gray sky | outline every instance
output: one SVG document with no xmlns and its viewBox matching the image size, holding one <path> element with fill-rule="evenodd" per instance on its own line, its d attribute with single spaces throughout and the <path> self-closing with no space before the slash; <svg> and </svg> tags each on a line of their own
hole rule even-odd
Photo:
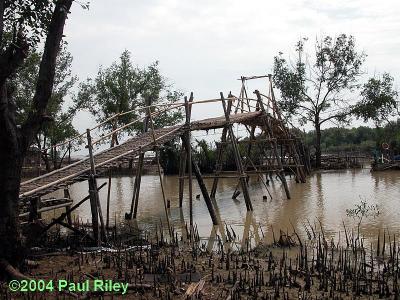
<svg viewBox="0 0 400 300">
<path fill-rule="evenodd" d="M 326 34 L 334 36 L 343 33 L 354 35 L 359 49 L 365 51 L 368 56 L 364 67 L 369 76 L 386 71 L 394 76 L 397 83 L 400 69 L 400 1 L 347 0 L 324 1 L 304 0 L 291 1 L 287 0 L 272 1 L 254 0 L 245 1 L 211 0 L 196 1 L 158 0 L 139 1 L 133 0 L 92 0 L 88 12 L 75 3 L 65 29 L 70 51 L 74 58 L 73 71 L 82 80 L 89 76 L 95 75 L 100 65 L 107 66 L 117 59 L 124 49 L 131 50 L 136 65 L 143 66 L 159 59 L 162 73 L 178 88 L 186 92 L 193 91 L 196 99 L 217 98 L 220 91 L 238 93 L 240 88 L 237 78 L 241 75 L 254 75 L 271 73 L 273 58 L 280 51 L 293 55 L 293 46 L 299 38 L 307 36 L 311 45 L 315 38 Z M 80 131 L 90 125 L 92 121 L 84 113 L 76 118 L 75 123 Z M 209 116 L 215 111 L 208 106 L 194 110 L 194 119 Z"/>
</svg>

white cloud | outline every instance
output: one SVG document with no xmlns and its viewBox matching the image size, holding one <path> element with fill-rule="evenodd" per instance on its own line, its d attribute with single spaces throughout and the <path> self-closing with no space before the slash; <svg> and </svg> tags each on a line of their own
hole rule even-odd
<svg viewBox="0 0 400 300">
<path fill-rule="evenodd" d="M 306 35 L 312 39 L 323 34 L 336 35 L 343 32 L 355 36 L 359 48 L 365 50 L 368 56 L 365 66 L 370 73 L 388 71 L 398 79 L 400 64 L 399 52 L 400 46 L 398 35 L 400 31 L 400 4 L 396 1 L 349 0 L 323 1 L 312 0 L 292 1 L 287 0 L 275 1 L 266 1 L 262 0 L 246 1 L 211 0 L 197 1 L 158 0 L 142 1 L 121 0 L 113 1 L 98 0 L 91 2 L 89 11 L 82 10 L 79 5 L 75 4 L 67 24 L 66 33 L 74 59 L 74 71 L 81 79 L 96 74 L 99 64 L 108 65 L 117 58 L 124 49 L 130 50 L 139 65 L 145 65 L 159 59 L 162 72 L 174 83 L 176 87 L 188 92 L 193 91 L 198 98 L 218 97 L 219 91 L 239 90 L 239 83 L 236 79 L 241 75 L 261 74 L 270 72 L 273 58 L 280 50 L 290 54 L 297 39 Z M 203 108 L 195 112 L 196 117 L 208 115 L 208 110 Z"/>
</svg>

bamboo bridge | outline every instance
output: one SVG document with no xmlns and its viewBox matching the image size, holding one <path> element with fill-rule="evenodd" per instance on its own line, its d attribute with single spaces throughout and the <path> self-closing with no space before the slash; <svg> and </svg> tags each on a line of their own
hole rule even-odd
<svg viewBox="0 0 400 300">
<path fill-rule="evenodd" d="M 29 212 L 22 213 L 21 216 L 29 216 L 30 220 L 37 218 L 40 212 L 47 210 L 44 206 L 48 205 L 49 209 L 64 206 L 47 200 L 42 202 L 40 197 L 60 189 L 64 189 L 66 213 L 51 222 L 50 226 L 58 223 L 72 229 L 70 213 L 85 201 L 90 199 L 94 240 L 99 244 L 105 236 L 104 232 L 109 223 L 109 215 L 110 193 L 108 193 L 105 223 L 103 217 L 103 211 L 100 205 L 98 190 L 104 186 L 97 187 L 96 176 L 123 162 L 137 158 L 137 163 L 131 210 L 125 214 L 127 219 L 136 218 L 139 202 L 139 195 L 144 156 L 146 152 L 155 151 L 165 212 L 167 208 L 158 153 L 163 144 L 178 138 L 182 140 L 181 156 L 179 172 L 179 206 L 182 207 L 184 180 L 188 177 L 189 189 L 190 221 L 191 229 L 193 224 L 192 207 L 192 175 L 196 179 L 208 208 L 213 224 L 219 224 L 211 200 L 216 198 L 218 179 L 224 177 L 223 156 L 230 145 L 234 155 L 237 170 L 234 174 L 242 191 L 247 211 L 253 210 L 247 179 L 250 174 L 258 176 L 265 185 L 263 175 L 277 174 L 288 199 L 291 197 L 284 172 L 292 172 L 297 182 L 305 182 L 309 167 L 306 152 L 300 140 L 289 130 L 285 121 L 279 111 L 273 92 L 271 76 L 241 77 L 242 85 L 239 97 L 230 94 L 225 98 L 222 92 L 217 99 L 194 101 L 193 94 L 184 98 L 184 102 L 164 105 L 153 105 L 147 100 L 147 106 L 141 109 L 140 117 L 123 126 L 116 128 L 118 118 L 131 112 L 119 113 L 72 139 L 52 147 L 55 152 L 57 148 L 71 147 L 71 144 L 84 141 L 88 150 L 88 157 L 38 177 L 22 182 L 20 186 L 21 207 Z M 192 157 L 191 132 L 222 128 L 221 140 L 217 144 L 217 161 L 213 176 L 213 184 L 210 192 L 208 191 L 196 161 Z M 198 104 L 221 103 L 224 112 L 223 116 L 195 121 L 191 121 L 191 112 Z M 156 117 L 173 110 L 185 110 L 185 119 L 182 124 L 163 128 L 155 128 Z M 89 195 L 73 206 L 67 187 L 76 182 L 85 180 L 89 181 Z M 254 99 L 248 97 L 245 82 L 251 79 L 269 78 L 268 96 L 256 90 Z M 125 141 L 117 143 L 117 136 L 122 136 L 128 127 L 139 123 L 143 124 L 143 132 L 133 137 L 128 136 Z M 244 126 L 248 133 L 248 138 L 238 141 L 233 129 L 234 125 Z M 111 132 L 94 139 L 93 131 L 112 123 Z M 252 148 L 261 148 L 264 157 L 258 165 L 252 158 Z M 111 141 L 111 147 L 96 153 L 95 148 L 107 140 Z M 240 153 L 239 143 L 246 143 L 246 153 Z M 110 172 L 108 183 L 109 191 L 112 180 Z M 67 217 L 68 223 L 61 222 Z"/>
</svg>

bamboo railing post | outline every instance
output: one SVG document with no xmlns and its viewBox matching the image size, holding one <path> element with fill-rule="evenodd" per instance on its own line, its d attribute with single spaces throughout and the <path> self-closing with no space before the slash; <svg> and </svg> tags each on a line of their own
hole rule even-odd
<svg viewBox="0 0 400 300">
<path fill-rule="evenodd" d="M 201 174 L 200 170 L 196 161 L 192 159 L 191 163 L 194 171 L 195 176 L 199 186 L 204 199 L 206 203 L 207 207 L 208 210 L 213 223 L 213 225 L 218 225 L 219 223 L 211 201 L 211 199 L 208 193 L 208 191 Z M 182 143 L 186 146 L 191 144 L 186 140 L 186 136 L 182 136 Z M 190 151 L 192 151 L 191 146 L 189 150 Z"/>
<path fill-rule="evenodd" d="M 191 106 L 190 104 L 193 100 L 193 93 L 191 93 L 189 101 L 186 96 L 184 97 L 185 105 L 185 114 L 186 118 L 185 127 L 186 125 L 184 136 L 185 134 L 185 138 L 186 144 L 185 143 L 186 153 L 188 175 L 189 195 L 189 203 L 190 235 L 191 240 L 193 236 L 192 234 L 193 228 L 193 199 L 192 166 L 191 147 L 190 143 L 191 137 L 191 130 L 190 126 L 191 114 Z"/>
<path fill-rule="evenodd" d="M 236 165 L 238 170 L 243 193 L 246 205 L 247 211 L 252 211 L 253 209 L 251 201 L 249 194 L 246 180 L 247 176 L 244 171 L 236 139 L 230 121 L 228 110 L 231 106 L 232 101 L 230 98 L 228 101 L 228 107 L 225 102 L 226 101 L 224 97 L 222 91 L 220 94 L 222 102 L 226 120 L 230 139 L 232 144 L 235 160 Z"/>
<path fill-rule="evenodd" d="M 70 225 L 72 225 L 72 218 L 70 212 L 69 213 L 71 206 L 69 205 L 65 207 L 66 211 L 67 223 Z M 68 188 L 64 188 L 64 198 L 71 199 L 71 198 Z"/>
<path fill-rule="evenodd" d="M 179 207 L 181 208 L 183 204 L 184 182 L 184 178 L 186 171 L 186 154 L 184 145 L 185 143 L 183 140 L 183 135 L 182 137 L 182 142 L 180 155 L 179 172 Z"/>
<path fill-rule="evenodd" d="M 145 152 L 141 151 L 139 153 L 138 162 L 136 168 L 136 172 L 133 192 L 132 196 L 130 212 L 125 214 L 125 218 L 128 219 L 136 219 L 137 215 L 139 198 L 140 193 L 141 179 L 143 168 Z M 148 131 L 148 127 L 151 115 L 151 110 L 149 114 L 148 112 L 150 109 L 151 103 L 151 99 L 147 97 L 145 104 L 147 108 L 146 115 L 146 116 L 143 121 L 143 133 L 146 133 Z"/>
<path fill-rule="evenodd" d="M 224 126 L 222 133 L 221 139 L 221 143 L 217 146 L 218 150 L 216 163 L 214 175 L 215 175 L 210 195 L 211 198 L 215 199 L 216 192 L 218 184 L 220 172 L 222 171 L 222 164 L 223 154 L 226 147 L 227 136 L 228 130 L 227 126 Z M 232 107 L 232 103 L 231 100 L 228 104 L 227 111 L 228 115 L 230 115 Z"/>
<path fill-rule="evenodd" d="M 266 113 L 264 105 L 260 94 L 258 90 L 257 89 L 254 93 L 256 94 L 259 104 L 260 108 L 264 115 L 263 122 L 263 126 L 265 131 L 269 136 L 271 140 L 272 148 L 273 153 L 276 159 L 279 170 L 277 172 L 282 183 L 287 197 L 289 199 L 291 198 L 290 194 L 286 180 L 282 164 L 281 158 L 278 151 L 277 142 L 275 138 L 274 137 L 273 131 L 269 122 L 270 119 Z"/>
<path fill-rule="evenodd" d="M 140 152 L 138 160 L 138 163 L 136 167 L 136 174 L 135 179 L 134 192 L 132 200 L 132 203 L 134 203 L 133 218 L 136 219 L 137 215 L 138 206 L 139 198 L 140 193 L 141 179 L 143 168 L 145 152 L 141 151 Z M 143 122 L 143 133 L 147 132 L 149 123 L 151 117 L 151 113 L 150 113 L 146 115 L 146 117 Z M 151 106 L 151 100 L 152 99 L 148 98 L 146 106 Z M 150 108 L 148 108 L 148 111 L 150 111 Z"/>
<path fill-rule="evenodd" d="M 104 223 L 99 197 L 96 178 L 96 174 L 95 163 L 93 154 L 92 141 L 90 131 L 90 129 L 87 129 L 87 139 L 88 145 L 87 145 L 89 152 L 89 159 L 91 168 L 91 172 L 89 176 L 89 192 L 91 196 L 90 201 L 92 213 L 92 223 L 94 238 L 98 246 L 101 244 L 101 239 L 99 235 L 99 225 L 98 221 L 100 218 L 101 229 L 101 233 L 106 241 L 107 240 Z"/>
<path fill-rule="evenodd" d="M 68 145 L 68 164 L 71 164 L 71 142 L 69 142 Z"/>
<path fill-rule="evenodd" d="M 109 170 L 107 194 L 106 214 L 106 229 L 109 229 L 110 209 L 111 193 L 112 173 L 112 168 L 109 169 Z M 116 134 L 113 134 L 111 140 L 110 144 L 110 148 L 112 148 L 114 147 L 116 138 Z M 116 129 L 117 125 L 117 121 L 116 117 L 113 121 L 112 127 L 112 131 L 114 131 Z"/>
<path fill-rule="evenodd" d="M 214 199 L 215 199 L 216 192 L 218 185 L 219 177 L 220 173 L 222 170 L 222 164 L 223 154 L 226 147 L 227 133 L 228 130 L 227 127 L 224 127 L 222 132 L 221 139 L 221 143 L 217 145 L 217 157 L 214 174 L 215 176 L 213 180 L 213 184 L 211 190 L 210 197 Z"/>
<path fill-rule="evenodd" d="M 39 211 L 40 201 L 40 197 L 33 197 L 35 198 L 30 198 L 29 217 L 29 222 L 32 222 L 40 218 L 41 217 Z"/>
<path fill-rule="evenodd" d="M 161 174 L 161 170 L 159 158 L 159 150 L 157 145 L 157 141 L 155 136 L 155 132 L 153 119 L 151 113 L 150 108 L 149 106 L 147 110 L 150 122 L 152 136 L 153 138 L 154 145 L 156 149 L 156 156 L 158 172 L 160 183 L 163 199 L 164 209 L 167 222 L 168 229 L 171 240 L 171 242 L 174 238 L 171 227 L 168 213 L 167 202 L 162 178 Z"/>
</svg>

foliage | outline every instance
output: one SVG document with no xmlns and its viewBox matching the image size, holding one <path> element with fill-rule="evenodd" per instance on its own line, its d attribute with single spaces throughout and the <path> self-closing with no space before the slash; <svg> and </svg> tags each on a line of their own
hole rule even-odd
<svg viewBox="0 0 400 300">
<path fill-rule="evenodd" d="M 66 44 L 64 44 L 57 58 L 54 81 L 53 92 L 47 106 L 46 113 L 52 120 L 43 124 L 35 139 L 36 146 L 40 149 L 48 148 L 55 144 L 62 142 L 78 134 L 71 122 L 76 112 L 70 107 L 69 109 L 65 108 L 65 101 L 78 79 L 76 76 L 72 75 L 71 66 L 73 58 L 66 48 Z M 32 101 L 35 91 L 35 86 L 37 81 L 42 53 L 36 52 L 32 52 L 26 59 L 23 64 L 9 81 L 8 88 L 14 91 L 12 95 L 16 105 L 16 120 L 17 124 L 23 124 L 28 117 Z M 47 156 L 44 157 L 48 169 Z"/>
<path fill-rule="evenodd" d="M 350 105 L 345 93 L 358 87 L 357 80 L 361 73 L 361 67 L 366 55 L 356 51 L 354 37 L 342 34 L 335 38 L 328 36 L 316 41 L 314 57 L 310 62 L 310 55 L 305 54 L 304 47 L 307 39 L 303 39 L 297 42 L 295 49 L 297 58 L 294 62 L 287 61 L 281 53 L 274 58 L 274 83 L 279 88 L 281 95 L 280 105 L 287 118 L 297 118 L 303 124 L 310 122 L 314 126 L 316 133 L 315 145 L 317 154 L 317 167 L 320 163 L 320 131 L 321 125 L 328 121 L 345 121 L 350 112 Z"/>
<path fill-rule="evenodd" d="M 372 128 L 364 126 L 349 129 L 347 128 L 334 127 L 322 130 L 321 145 L 321 149 L 326 152 L 347 151 L 360 151 L 369 153 L 375 149 L 380 149 L 383 142 L 389 143 L 391 151 L 395 154 L 400 153 L 400 120 L 397 121 L 379 128 Z M 315 131 L 309 131 L 303 135 L 304 139 L 306 145 L 311 146 L 315 139 Z"/>
<path fill-rule="evenodd" d="M 45 36 L 47 27 L 48 27 L 54 7 L 54 1 L 50 0 L 43 0 L 39 1 L 25 0 L 18 1 L 4 0 L 4 12 L 3 16 L 4 20 L 4 32 L 9 33 L 8 37 L 11 38 L 11 36 L 16 34 L 16 31 L 24 30 L 24 32 L 29 34 L 28 39 L 27 39 L 30 46 L 35 46 Z M 4 47 L 6 43 L 2 40 L 2 47 Z"/>
<path fill-rule="evenodd" d="M 139 109 L 146 106 L 147 101 L 151 101 L 152 105 L 169 104 L 177 102 L 183 93 L 171 89 L 166 80 L 160 73 L 158 61 L 145 68 L 140 68 L 132 63 L 130 52 L 126 50 L 121 54 L 119 62 L 115 62 L 109 67 L 105 68 L 101 67 L 97 75 L 94 79 L 88 78 L 86 82 L 80 84 L 80 88 L 78 96 L 75 100 L 76 108 L 84 108 L 89 110 L 95 117 L 97 122 L 102 122 L 107 119 L 116 114 L 131 111 L 133 112 L 119 117 L 116 126 L 123 126 L 144 115 L 145 111 Z M 156 116 L 154 120 L 156 128 L 165 126 L 174 125 L 182 119 L 182 113 L 179 109 Z M 142 122 L 138 122 L 127 129 L 137 133 L 142 131 Z M 110 129 L 113 125 L 107 122 L 104 129 Z"/>
<path fill-rule="evenodd" d="M 175 139 L 164 144 L 165 145 L 161 148 L 160 155 L 160 163 L 163 169 L 165 175 L 166 174 L 167 175 L 178 174 L 179 172 L 180 150 L 179 139 Z"/>
<path fill-rule="evenodd" d="M 355 219 L 358 219 L 358 224 L 360 225 L 363 219 L 366 218 L 373 217 L 373 218 L 377 217 L 380 213 L 379 208 L 377 204 L 370 205 L 369 206 L 365 200 L 361 200 L 360 203 L 356 203 L 354 208 L 350 209 L 346 209 L 346 215 Z"/>
<path fill-rule="evenodd" d="M 384 73 L 381 77 L 375 78 L 377 77 L 370 78 L 367 83 L 365 83 L 361 92 L 362 100 L 354 107 L 353 111 L 357 118 L 361 118 L 366 122 L 371 119 L 378 127 L 384 122 L 390 122 L 390 118 L 396 116 L 396 113 L 399 117 L 397 98 L 399 93 L 393 88 L 393 78 L 389 73 Z"/>
<path fill-rule="evenodd" d="M 216 159 L 216 148 L 211 145 L 213 144 L 207 142 L 207 141 L 203 139 L 201 140 L 196 140 L 198 146 L 198 150 L 196 152 L 194 156 L 194 158 L 197 162 L 202 173 L 213 173 L 214 169 L 215 169 Z"/>
</svg>

